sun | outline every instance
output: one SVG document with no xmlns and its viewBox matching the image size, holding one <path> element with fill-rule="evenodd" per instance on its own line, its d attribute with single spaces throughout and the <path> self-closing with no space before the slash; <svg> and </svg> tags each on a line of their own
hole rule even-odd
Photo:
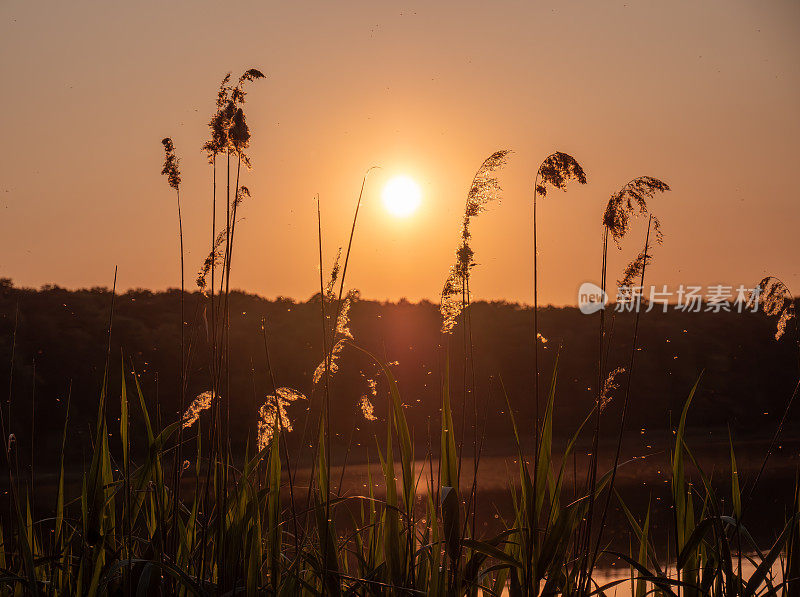
<svg viewBox="0 0 800 597">
<path fill-rule="evenodd" d="M 421 201 L 421 192 L 420 188 L 416 182 L 408 176 L 401 175 L 391 178 L 385 185 L 382 192 L 382 199 L 384 206 L 393 216 L 405 218 L 411 215 L 419 208 Z"/>
</svg>

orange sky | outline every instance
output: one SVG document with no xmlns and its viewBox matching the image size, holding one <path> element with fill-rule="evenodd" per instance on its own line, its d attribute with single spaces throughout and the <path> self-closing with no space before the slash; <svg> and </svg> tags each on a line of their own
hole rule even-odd
<svg viewBox="0 0 800 597">
<path fill-rule="evenodd" d="M 472 287 L 479 297 L 531 301 L 531 185 L 540 160 L 555 149 L 573 154 L 586 170 L 590 184 L 550 193 L 540 206 L 541 301 L 574 305 L 578 284 L 598 278 L 602 212 L 609 194 L 636 175 L 664 178 L 674 190 L 652 203 L 666 234 L 647 277 L 653 284 L 753 284 L 767 273 L 779 276 L 800 294 L 797 175 L 800 141 L 800 5 L 795 2 L 674 2 L 664 3 L 419 2 L 285 3 L 4 3 L 0 9 L 0 67 L 4 140 L 0 149 L 0 275 L 26 286 L 54 283 L 69 287 L 110 285 L 117 264 L 119 288 L 163 288 L 179 284 L 175 198 L 161 175 L 161 137 L 172 136 L 182 159 L 187 278 L 192 279 L 208 249 L 210 230 L 210 170 L 200 150 L 218 83 L 224 72 L 259 67 L 268 78 L 252 85 L 248 99 L 254 170 L 243 179 L 253 194 L 238 230 L 232 285 L 268 296 L 308 297 L 318 288 L 314 194 L 321 194 L 327 259 L 346 240 L 355 199 L 365 169 L 380 164 L 368 183 L 348 278 L 367 298 L 437 298 L 453 256 L 466 191 L 476 168 L 493 151 L 506 148 L 515 151 L 501 176 L 505 197 L 473 223 L 477 263 Z M 406 221 L 392 218 L 380 204 L 380 187 L 395 173 L 413 177 L 424 191 L 421 209 Z M 634 227 L 624 251 L 612 254 L 611 279 L 640 248 L 645 231 Z"/>
</svg>

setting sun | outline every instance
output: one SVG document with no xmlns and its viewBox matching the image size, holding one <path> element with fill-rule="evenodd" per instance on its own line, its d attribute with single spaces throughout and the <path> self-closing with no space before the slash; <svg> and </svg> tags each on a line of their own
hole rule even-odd
<svg viewBox="0 0 800 597">
<path fill-rule="evenodd" d="M 385 208 L 393 215 L 397 217 L 407 217 L 414 213 L 421 203 L 421 191 L 417 183 L 407 176 L 395 176 L 387 182 L 382 191 L 382 200 Z"/>
</svg>

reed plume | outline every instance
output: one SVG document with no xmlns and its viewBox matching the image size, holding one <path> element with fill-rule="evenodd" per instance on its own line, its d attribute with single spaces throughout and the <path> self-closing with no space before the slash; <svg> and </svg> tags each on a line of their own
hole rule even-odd
<svg viewBox="0 0 800 597">
<path fill-rule="evenodd" d="M 620 242 L 630 228 L 630 216 L 641 215 L 651 213 L 647 204 L 648 199 L 652 199 L 657 192 L 665 192 L 670 190 L 669 185 L 661 180 L 648 176 L 641 176 L 630 181 L 623 187 L 609 198 L 603 218 L 603 223 L 619 248 Z M 653 215 L 652 225 L 656 240 L 660 244 L 663 240 L 660 221 Z"/>
<path fill-rule="evenodd" d="M 208 276 L 214 266 L 221 265 L 226 262 L 226 255 L 223 247 L 233 230 L 232 226 L 230 234 L 227 225 L 217 234 L 211 250 L 204 261 L 196 277 L 196 284 L 199 290 L 205 293 L 208 285 Z M 236 197 L 232 204 L 234 216 L 245 198 L 252 197 L 248 187 L 241 185 L 238 190 Z"/>
<path fill-rule="evenodd" d="M 587 180 L 584 170 L 576 160 L 571 155 L 561 152 L 555 152 L 546 158 L 541 164 L 537 173 L 537 180 L 535 190 L 537 194 L 545 197 L 547 193 L 547 184 L 561 190 L 566 190 L 566 183 L 573 178 L 581 184 L 586 184 Z"/>
<path fill-rule="evenodd" d="M 165 151 L 165 162 L 161 174 L 167 176 L 169 186 L 178 192 L 181 181 L 181 175 L 179 169 L 180 160 L 176 156 L 173 142 L 171 138 L 167 137 L 161 141 Z"/>
<path fill-rule="evenodd" d="M 467 196 L 465 209 L 461 227 L 460 244 L 456 251 L 456 262 L 450 269 L 441 294 L 440 311 L 442 318 L 442 334 L 452 334 L 456 321 L 464 306 L 463 295 L 471 269 L 474 265 L 474 253 L 469 243 L 471 236 L 470 224 L 472 219 L 485 211 L 488 204 L 499 199 L 502 190 L 494 173 L 506 164 L 510 150 L 501 150 L 493 153 L 484 161 L 474 176 Z"/>
<path fill-rule="evenodd" d="M 366 379 L 369 390 L 369 395 L 363 394 L 359 401 L 359 408 L 366 421 L 374 421 L 378 419 L 374 414 L 374 407 L 372 399 L 374 399 L 377 395 L 377 383 L 375 379 L 371 378 Z"/>
<path fill-rule="evenodd" d="M 370 400 L 365 394 L 360 399 L 359 403 L 359 407 L 363 416 L 365 420 L 370 421 L 374 421 L 378 419 L 374 414 L 374 406 Z"/>
<path fill-rule="evenodd" d="M 652 256 L 644 251 L 639 253 L 637 257 L 626 266 L 622 276 L 617 283 L 619 287 L 630 287 L 633 285 L 637 278 L 641 278 L 646 266 L 650 264 L 652 260 Z"/>
<path fill-rule="evenodd" d="M 229 124 L 230 120 L 233 115 L 231 111 L 232 104 L 229 99 L 231 91 L 230 80 L 231 74 L 227 73 L 223 79 L 218 90 L 216 105 L 216 110 L 208 124 L 210 131 L 210 138 L 202 145 L 202 150 L 206 152 L 210 163 L 213 163 L 216 155 L 224 152 L 229 146 L 228 133 Z"/>
<path fill-rule="evenodd" d="M 222 250 L 222 245 L 225 241 L 226 235 L 226 230 L 222 230 L 217 236 L 214 241 L 212 249 L 204 261 L 202 266 L 196 278 L 196 286 L 205 294 L 208 285 L 207 280 L 209 274 L 214 266 L 219 265 L 223 263 L 224 257 Z"/>
<path fill-rule="evenodd" d="M 245 102 L 246 92 L 243 87 L 245 83 L 266 77 L 263 73 L 256 69 L 248 69 L 238 80 L 236 85 L 232 87 L 230 73 L 226 74 L 219 87 L 216 103 L 216 110 L 209 122 L 210 136 L 201 148 L 208 154 L 209 162 L 213 162 L 216 155 L 227 152 L 236 154 L 247 167 L 251 167 L 250 161 L 244 150 L 248 148 L 251 135 L 242 106 Z"/>
<path fill-rule="evenodd" d="M 617 376 L 625 373 L 626 369 L 623 367 L 618 367 L 610 372 L 603 385 L 599 397 L 599 402 L 598 406 L 600 411 L 604 411 L 612 399 L 611 393 L 620 387 L 616 380 Z"/>
<path fill-rule="evenodd" d="M 349 311 L 351 306 L 359 297 L 359 292 L 354 289 L 350 289 L 347 293 L 342 303 L 333 332 L 333 339 L 332 348 L 327 359 L 324 359 L 316 368 L 312 377 L 314 385 L 318 384 L 325 374 L 327 366 L 328 374 L 331 376 L 339 370 L 338 359 L 347 341 L 355 339 L 350 329 Z M 338 273 L 338 260 L 337 258 L 335 269 L 332 273 L 332 277 Z"/>
<path fill-rule="evenodd" d="M 759 282 L 754 291 L 751 301 L 760 301 L 761 307 L 764 313 L 769 316 L 779 316 L 776 326 L 775 339 L 779 340 L 785 333 L 788 322 L 796 318 L 795 306 L 793 297 L 787 286 L 779 279 L 771 276 L 767 276 Z"/>
<path fill-rule="evenodd" d="M 257 442 L 259 451 L 267 447 L 275 434 L 281 431 L 291 432 L 293 429 L 291 420 L 286 409 L 289 404 L 298 400 L 305 400 L 306 396 L 294 389 L 286 387 L 278 387 L 273 395 L 268 395 L 265 402 L 259 409 L 258 432 Z"/>
<path fill-rule="evenodd" d="M 340 261 L 343 248 L 339 247 L 336 255 L 324 290 L 325 298 L 330 301 L 335 301 L 334 288 L 338 278 L 340 270 Z"/>
<path fill-rule="evenodd" d="M 189 406 L 182 416 L 182 424 L 183 428 L 191 427 L 199 419 L 201 412 L 211 407 L 214 398 L 214 394 L 210 389 L 199 394 Z"/>
<path fill-rule="evenodd" d="M 235 199 L 233 205 L 234 210 L 239 207 L 245 198 L 250 198 L 251 194 L 248 187 L 243 185 L 239 187 L 239 188 Z"/>
</svg>

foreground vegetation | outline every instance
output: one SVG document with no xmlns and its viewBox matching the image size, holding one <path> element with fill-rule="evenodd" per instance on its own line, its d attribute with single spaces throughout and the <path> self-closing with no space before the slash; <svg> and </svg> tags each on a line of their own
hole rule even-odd
<svg viewBox="0 0 800 597">
<path fill-rule="evenodd" d="M 241 459 L 235 456 L 230 405 L 232 348 L 230 279 L 238 211 L 251 193 L 239 182 L 251 136 L 244 116 L 245 87 L 264 75 L 252 68 L 235 81 L 224 78 L 205 149 L 213 169 L 211 250 L 195 281 L 204 298 L 194 315 L 206 331 L 208 389 L 188 400 L 188 384 L 198 340 L 186 332 L 179 163 L 171 139 L 163 140 L 166 157 L 163 173 L 176 193 L 181 255 L 178 415 L 162 412 L 160 398 L 145 395 L 135 370 L 111 353 L 115 295 L 111 297 L 99 407 L 79 492 L 68 493 L 65 456 L 72 432 L 68 415 L 63 428 L 54 515 L 43 516 L 37 494 L 35 449 L 26 464 L 11 430 L 11 409 L 2 409 L 9 511 L 0 531 L 0 590 L 8 594 L 78 595 L 232 595 L 236 594 L 311 595 L 587 595 L 608 593 L 624 582 L 634 595 L 797 595 L 800 580 L 800 494 L 798 489 L 772 545 L 759 546 L 747 529 L 760 479 L 784 427 L 798 388 L 789 398 L 757 476 L 742 488 L 732 440 L 730 447 L 730 476 L 723 494 L 700 467 L 684 438 L 699 380 L 689 390 L 676 428 L 668 464 L 672 514 L 671 539 L 665 546 L 651 532 L 650 511 L 632 513 L 617 490 L 617 476 L 637 364 L 640 310 L 634 316 L 632 338 L 623 363 L 610 362 L 613 337 L 602 310 L 599 316 L 595 397 L 564 448 L 554 445 L 553 421 L 558 405 L 558 355 L 547 380 L 542 372 L 537 273 L 534 265 L 532 396 L 503 395 L 516 451 L 516 478 L 508 484 L 514 513 L 489 537 L 478 532 L 478 472 L 487 436 L 481 432 L 486 404 L 477 399 L 470 277 L 474 265 L 470 224 L 500 192 L 494 173 L 505 164 L 509 151 L 494 152 L 478 169 L 468 193 L 455 262 L 446 279 L 441 298 L 440 430 L 430 430 L 427 448 L 420 454 L 407 420 L 404 402 L 390 363 L 365 349 L 350 330 L 350 308 L 359 295 L 345 284 L 361 193 L 342 265 L 338 256 L 327 277 L 323 268 L 321 212 L 319 216 L 319 328 L 322 350 L 308 396 L 277 382 L 270 358 L 270 337 L 262 322 L 263 370 L 271 386 L 253 421 L 254 436 Z M 367 379 L 359 410 L 364 419 L 374 421 L 375 401 L 386 401 L 385 427 L 376 437 L 382 492 L 370 478 L 364 495 L 341 492 L 347 461 L 332 463 L 331 413 L 336 399 L 333 381 L 346 351 L 362 354 L 381 376 L 381 394 L 376 379 Z M 647 216 L 644 249 L 622 276 L 643 286 L 654 243 L 661 242 L 661 227 L 647 202 L 670 187 L 655 177 L 633 179 L 610 197 L 603 222 L 601 286 L 605 288 L 608 239 L 623 242 L 634 216 Z M 536 201 L 571 181 L 586 184 L 586 174 L 574 158 L 558 151 L 545 158 L 535 175 L 533 234 L 536 247 Z M 291 407 L 307 401 L 310 414 L 303 432 L 313 464 L 310 483 L 298 484 L 298 454 L 289 450 L 286 438 L 293 428 Z M 778 316 L 778 336 L 796 332 L 792 296 L 779 280 L 762 280 L 767 313 Z M 591 440 L 591 463 L 574 496 L 565 491 L 566 466 L 582 433 Z M 630 549 L 623 553 L 608 547 L 608 512 L 619 504 L 630 525 Z M 599 441 L 611 401 L 621 403 L 609 471 L 600 468 Z M 605 555 L 620 559 L 631 569 L 630 577 L 600 584 L 596 566 Z M 525 400 L 534 404 L 533 426 L 518 426 L 513 402 Z M 224 226 L 217 227 L 217 170 L 225 176 Z M 119 405 L 119 419 L 109 415 L 112 402 Z M 461 345 L 457 367 L 450 354 Z M 119 389 L 108 381 L 118 373 Z"/>
</svg>

